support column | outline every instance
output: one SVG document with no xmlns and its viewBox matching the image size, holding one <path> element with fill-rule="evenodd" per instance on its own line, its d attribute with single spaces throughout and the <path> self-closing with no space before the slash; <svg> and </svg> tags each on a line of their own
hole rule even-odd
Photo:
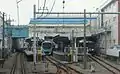
<svg viewBox="0 0 120 74">
<path fill-rule="evenodd" d="M 33 49 L 33 54 L 34 52 L 33 56 L 34 64 L 34 69 L 36 69 L 36 24 L 34 24 L 34 38 Z M 36 5 L 34 5 L 34 21 L 36 17 L 35 11 L 36 13 Z"/>
<path fill-rule="evenodd" d="M 86 46 L 86 10 L 84 8 L 84 61 L 83 59 L 84 63 L 84 69 L 88 68 L 87 67 L 87 58 L 86 51 L 87 53 Z"/>
<path fill-rule="evenodd" d="M 2 31 L 3 29 L 2 36 L 2 40 L 3 38 L 2 43 L 2 58 L 4 58 L 4 51 L 5 45 L 4 47 L 4 42 L 5 38 L 4 40 L 5 34 L 4 36 L 5 32 L 5 29 L 4 31 L 5 27 L 4 23 L 5 23 L 4 19 L 5 13 L 3 11 L 3 27 Z"/>
</svg>

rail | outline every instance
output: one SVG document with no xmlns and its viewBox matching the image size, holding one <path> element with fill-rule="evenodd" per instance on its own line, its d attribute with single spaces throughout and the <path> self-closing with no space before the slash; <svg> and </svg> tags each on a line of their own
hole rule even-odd
<svg viewBox="0 0 120 74">
<path fill-rule="evenodd" d="M 24 55 L 21 53 L 17 53 L 13 61 L 13 65 L 11 69 L 10 74 L 15 74 L 19 73 L 22 74 L 26 74 L 24 62 Z M 19 67 L 20 67 L 20 68 L 19 69 Z"/>
<path fill-rule="evenodd" d="M 15 72 L 17 62 L 17 58 L 19 54 L 20 53 L 17 53 L 14 59 L 12 68 L 11 69 L 10 74 L 14 74 Z"/>
<path fill-rule="evenodd" d="M 84 74 L 82 72 L 78 71 L 75 69 L 71 67 L 66 64 L 62 63 L 54 58 L 49 56 L 50 57 L 46 57 L 47 61 L 49 59 L 50 62 L 50 59 L 52 64 L 53 62 L 52 61 L 54 61 L 54 64 L 57 68 L 57 69 L 61 68 L 62 69 L 67 73 L 65 74 L 76 74 L 74 73 L 80 74 Z M 74 71 L 74 72 L 73 73 L 73 71 Z"/>
<path fill-rule="evenodd" d="M 120 69 L 119 69 L 111 64 L 100 58 L 96 56 L 89 56 L 90 58 L 105 68 L 109 71 L 114 74 L 120 74 Z"/>
<path fill-rule="evenodd" d="M 24 61 L 24 56 L 25 55 L 21 54 L 20 58 L 21 70 L 21 74 L 26 74 L 25 66 Z"/>
</svg>

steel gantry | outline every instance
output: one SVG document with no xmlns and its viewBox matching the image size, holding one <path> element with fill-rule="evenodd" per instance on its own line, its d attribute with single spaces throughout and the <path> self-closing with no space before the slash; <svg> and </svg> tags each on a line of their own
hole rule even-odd
<svg viewBox="0 0 120 74">
<path fill-rule="evenodd" d="M 35 14 L 120 14 L 120 12 L 84 12 L 86 13 L 82 12 L 63 12 L 65 13 L 61 12 L 35 12 Z"/>
<path fill-rule="evenodd" d="M 84 22 L 86 21 L 86 14 L 91 14 L 89 15 L 96 14 L 101 14 L 101 16 L 103 16 L 105 14 L 120 14 L 120 12 L 86 12 L 85 8 L 84 11 L 85 12 L 36 12 L 35 10 L 37 9 L 34 9 L 34 19 L 35 19 L 35 15 L 38 14 L 43 14 L 41 15 L 46 14 L 83 14 L 84 16 Z M 87 65 L 87 58 L 86 51 L 87 53 L 86 46 L 86 25 L 85 27 L 86 23 L 84 23 L 84 65 L 84 69 L 86 69 Z M 35 34 L 35 28 L 36 28 L 34 24 L 34 40 L 36 40 L 35 38 L 36 34 L 35 36 L 36 32 Z M 36 41 L 34 41 L 34 50 L 36 50 L 36 45 L 35 47 L 36 42 L 35 44 Z M 103 24 L 103 17 L 102 17 L 101 24 Z M 35 56 L 33 57 L 35 58 Z M 34 8 L 35 8 L 35 7 L 34 6 Z M 44 16 L 44 18 L 45 18 L 45 17 Z M 40 19 L 40 18 L 39 17 L 39 19 Z M 42 19 L 42 18 L 41 17 L 41 19 Z M 106 44 L 106 43 L 105 42 L 105 44 Z M 36 54 L 35 53 L 35 55 L 36 55 Z M 34 60 L 35 60 L 36 59 L 34 59 Z"/>
</svg>

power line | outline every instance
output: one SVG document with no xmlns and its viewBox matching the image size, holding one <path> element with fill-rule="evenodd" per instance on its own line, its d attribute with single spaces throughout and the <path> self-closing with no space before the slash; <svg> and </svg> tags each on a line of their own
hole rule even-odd
<svg viewBox="0 0 120 74">
<path fill-rule="evenodd" d="M 47 14 L 42 18 L 47 18 L 45 17 L 49 16 L 53 9 L 56 2 L 56 0 L 54 0 L 54 1 L 50 10 L 51 11 L 46 12 L 49 14 Z M 40 19 L 42 17 L 44 12 L 42 12 L 41 16 L 39 17 Z M 42 20 L 43 19 L 41 19 L 41 20 Z"/>
<path fill-rule="evenodd" d="M 44 0 L 43 11 L 43 12 L 41 13 L 44 13 L 45 8 L 46 4 L 46 0 Z M 42 14 L 41 15 L 40 17 L 42 17 L 44 15 Z"/>
<path fill-rule="evenodd" d="M 54 0 L 53 4 L 50 11 L 48 12 L 50 13 L 45 16 L 42 18 L 46 18 L 49 14 L 50 16 L 50 14 L 52 11 L 54 7 L 56 0 Z"/>
<path fill-rule="evenodd" d="M 45 7 L 46 3 L 46 0 L 44 1 L 43 12 L 44 12 Z"/>
</svg>

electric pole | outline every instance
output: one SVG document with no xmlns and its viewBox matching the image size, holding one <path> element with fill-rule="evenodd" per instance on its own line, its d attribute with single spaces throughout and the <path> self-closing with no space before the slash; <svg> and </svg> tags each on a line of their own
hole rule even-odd
<svg viewBox="0 0 120 74">
<path fill-rule="evenodd" d="M 18 27 L 19 25 L 19 5 L 18 4 L 23 0 L 18 0 L 20 1 L 16 0 L 17 6 L 17 11 L 18 23 Z"/>
<path fill-rule="evenodd" d="M 75 50 L 74 45 L 74 30 L 72 30 L 72 57 L 71 58 L 74 62 L 73 58 L 74 60 L 73 56 L 74 58 L 74 48 Z"/>
<path fill-rule="evenodd" d="M 33 47 L 33 51 L 34 55 L 33 53 L 34 57 L 33 55 L 34 63 L 34 69 L 36 69 L 36 24 L 34 24 L 34 40 Z M 33 8 L 34 11 L 33 13 L 34 17 L 34 21 L 36 17 L 36 12 L 35 14 L 36 10 L 36 5 L 34 5 L 34 10 Z"/>
<path fill-rule="evenodd" d="M 87 58 L 86 51 L 87 53 L 86 46 L 86 10 L 84 8 L 84 61 L 83 59 L 84 63 L 84 69 L 88 68 L 87 67 Z"/>
<path fill-rule="evenodd" d="M 2 35 L 2 40 L 3 38 L 2 45 L 2 58 L 4 58 L 4 51 L 5 45 L 4 47 L 4 42 L 5 38 L 4 40 L 5 34 L 5 29 L 4 31 L 5 27 L 5 20 L 4 22 L 5 13 L 3 11 L 3 27 L 2 32 L 3 30 Z"/>
</svg>

